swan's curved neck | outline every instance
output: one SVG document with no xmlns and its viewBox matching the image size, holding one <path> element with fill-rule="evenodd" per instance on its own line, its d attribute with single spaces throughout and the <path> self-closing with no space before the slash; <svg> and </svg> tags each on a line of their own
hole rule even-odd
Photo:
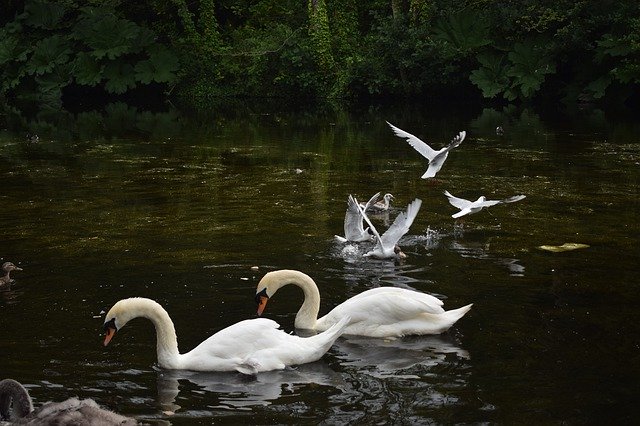
<svg viewBox="0 0 640 426">
<path fill-rule="evenodd" d="M 280 276 L 276 280 L 280 283 L 279 287 L 290 284 L 294 284 L 302 289 L 304 294 L 304 301 L 297 314 L 296 313 L 295 327 L 303 329 L 315 329 L 320 306 L 320 294 L 317 286 L 311 277 L 301 272 L 292 270 L 285 270 L 281 271 L 277 271 Z"/>
<path fill-rule="evenodd" d="M 33 407 L 30 396 L 24 387 L 17 381 L 10 379 L 5 379 L 0 382 L 0 419 L 9 419 L 9 410 L 12 403 L 13 403 L 13 411 L 18 418 L 24 417 L 33 411 Z"/>
<path fill-rule="evenodd" d="M 125 311 L 131 312 L 131 319 L 137 317 L 141 317 L 149 319 L 153 324 L 156 330 L 157 346 L 157 355 L 158 363 L 162 368 L 175 369 L 180 368 L 180 356 L 178 348 L 177 337 L 174 325 L 168 314 L 161 305 L 156 302 L 149 299 L 138 298 L 130 299 L 134 305 Z"/>
</svg>

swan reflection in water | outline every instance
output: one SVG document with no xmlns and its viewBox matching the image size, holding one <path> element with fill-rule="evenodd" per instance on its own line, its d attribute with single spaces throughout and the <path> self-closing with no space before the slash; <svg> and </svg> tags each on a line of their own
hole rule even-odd
<svg viewBox="0 0 640 426">
<path fill-rule="evenodd" d="M 228 372 L 198 372 L 183 370 L 159 370 L 157 376 L 159 402 L 163 410 L 175 412 L 182 408 L 176 403 L 180 390 L 185 388 L 184 381 L 188 381 L 205 392 L 212 392 L 217 394 L 217 398 L 208 406 L 213 409 L 249 409 L 253 406 L 266 406 L 284 396 L 296 394 L 301 388 L 310 384 L 330 387 L 345 391 L 348 386 L 340 374 L 328 366 L 324 360 L 288 368 L 282 370 L 263 372 L 250 376 Z"/>
<path fill-rule="evenodd" d="M 359 393 L 359 381 L 368 381 L 365 377 L 382 378 L 419 378 L 432 369 L 444 363 L 456 363 L 470 358 L 468 352 L 457 345 L 453 336 L 449 335 L 417 336 L 398 339 L 385 339 L 354 336 L 344 336 L 338 339 L 331 350 L 340 362 L 323 360 L 278 371 L 263 372 L 250 376 L 227 372 L 197 372 L 182 370 L 157 370 L 158 401 L 163 410 L 186 416 L 191 415 L 181 410 L 179 393 L 193 386 L 200 388 L 192 392 L 210 392 L 217 395 L 205 397 L 211 410 L 230 409 L 251 410 L 252 407 L 267 406 L 284 397 L 298 395 L 305 387 L 318 385 L 337 390 L 342 394 L 354 395 Z M 303 336 L 315 334 L 298 330 L 297 334 Z"/>
</svg>

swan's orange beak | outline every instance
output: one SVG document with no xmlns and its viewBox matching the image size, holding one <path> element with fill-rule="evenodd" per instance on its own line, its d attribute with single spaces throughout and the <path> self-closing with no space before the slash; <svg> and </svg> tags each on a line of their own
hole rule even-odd
<svg viewBox="0 0 640 426">
<path fill-rule="evenodd" d="M 107 346 L 111 339 L 112 339 L 116 332 L 116 329 L 110 327 L 106 327 L 108 328 L 105 328 L 105 333 L 104 346 Z"/>
<path fill-rule="evenodd" d="M 258 303 L 257 314 L 258 316 L 262 315 L 263 312 L 267 304 L 269 298 L 266 296 L 260 296 L 258 299 Z"/>
</svg>

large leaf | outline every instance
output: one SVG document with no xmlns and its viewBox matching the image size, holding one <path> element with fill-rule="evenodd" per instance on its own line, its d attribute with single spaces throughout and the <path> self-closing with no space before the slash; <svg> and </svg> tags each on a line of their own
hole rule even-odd
<svg viewBox="0 0 640 426">
<path fill-rule="evenodd" d="M 102 72 L 103 68 L 102 63 L 93 56 L 85 52 L 82 52 L 77 55 L 76 59 L 73 63 L 73 72 L 78 84 L 93 86 L 102 80 L 103 76 Z"/>
<path fill-rule="evenodd" d="M 119 60 L 114 60 L 105 65 L 104 70 L 104 76 L 107 80 L 105 84 L 105 89 L 109 92 L 119 94 L 125 93 L 128 89 L 135 87 L 136 83 L 134 72 L 134 68 L 129 64 Z"/>
<path fill-rule="evenodd" d="M 149 59 L 138 62 L 135 67 L 136 79 L 148 85 L 153 81 L 160 83 L 171 82 L 175 81 L 176 77 L 175 73 L 179 67 L 178 59 L 171 51 L 161 46 L 159 46 L 152 50 Z"/>
<path fill-rule="evenodd" d="M 32 2 L 28 2 L 25 6 L 24 23 L 33 27 L 47 29 L 54 29 L 58 27 L 66 12 L 65 8 L 61 3 L 47 2 L 42 2 L 34 1 Z"/>
<path fill-rule="evenodd" d="M 36 46 L 31 57 L 26 65 L 26 69 L 29 74 L 41 75 L 45 73 L 53 70 L 55 66 L 66 63 L 71 52 L 68 41 L 59 35 L 55 35 L 48 38 L 41 40 Z"/>
<path fill-rule="evenodd" d="M 117 18 L 112 14 L 108 13 L 102 16 L 100 15 L 89 15 L 78 22 L 74 29 L 73 34 L 75 38 L 89 46 L 92 50 L 91 54 L 100 59 L 106 57 L 110 59 L 114 59 L 122 55 L 136 50 L 137 46 L 136 41 L 139 37 L 140 28 L 133 22 Z"/>
<path fill-rule="evenodd" d="M 519 89 L 524 98 L 529 98 L 538 91 L 541 85 L 545 80 L 545 75 L 555 72 L 555 65 L 552 61 L 551 57 L 541 48 L 537 46 L 531 41 L 523 43 L 516 43 L 513 50 L 507 55 L 512 64 L 510 68 L 507 72 L 508 76 L 513 77 L 512 87 Z"/>
<path fill-rule="evenodd" d="M 455 14 L 452 14 L 445 18 L 438 20 L 434 29 L 434 38 L 451 44 L 461 51 L 466 52 L 482 47 L 491 43 L 489 36 L 489 23 L 484 16 L 463 11 Z"/>
<path fill-rule="evenodd" d="M 478 61 L 481 63 L 482 67 L 473 71 L 470 76 L 470 81 L 480 88 L 485 98 L 492 98 L 506 90 L 510 86 L 510 81 L 507 75 L 507 64 L 504 55 L 500 55 L 491 53 L 484 53 L 477 56 Z"/>
</svg>

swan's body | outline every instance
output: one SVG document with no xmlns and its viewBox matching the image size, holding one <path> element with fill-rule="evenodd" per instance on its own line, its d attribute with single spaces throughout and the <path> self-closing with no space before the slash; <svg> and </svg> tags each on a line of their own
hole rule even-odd
<svg viewBox="0 0 640 426">
<path fill-rule="evenodd" d="M 404 138 L 416 151 L 429 160 L 429 165 L 427 171 L 420 177 L 424 179 L 434 177 L 439 171 L 447 158 L 450 151 L 461 144 L 465 138 L 466 132 L 462 131 L 456 136 L 452 140 L 448 145 L 437 151 L 432 148 L 427 144 L 417 137 L 387 122 L 387 123 L 398 137 Z"/>
<path fill-rule="evenodd" d="M 361 210 L 362 216 L 368 224 L 376 239 L 376 246 L 370 251 L 365 254 L 366 257 L 373 257 L 381 259 L 398 257 L 402 258 L 407 256 L 401 250 L 398 245 L 399 239 L 407 233 L 417 214 L 421 206 L 422 202 L 420 199 L 416 199 L 408 205 L 406 212 L 401 212 L 396 218 L 393 223 L 381 237 L 378 232 L 364 211 Z"/>
<path fill-rule="evenodd" d="M 107 345 L 116 331 L 123 327 L 127 322 L 136 317 L 143 317 L 151 320 L 155 327 L 157 336 L 157 356 L 160 367 L 168 369 L 179 369 L 199 371 L 237 371 L 247 374 L 253 374 L 258 372 L 282 369 L 290 365 L 302 364 L 318 360 L 326 353 L 345 328 L 348 320 L 337 323 L 325 332 L 305 339 L 279 330 L 279 325 L 274 321 L 262 318 L 241 321 L 222 330 L 208 338 L 189 352 L 182 354 L 178 351 L 177 338 L 174 326 L 167 312 L 154 300 L 143 298 L 130 298 L 118 301 L 106 315 L 105 324 L 106 335 L 104 344 Z"/>
<path fill-rule="evenodd" d="M 435 297 L 421 292 L 393 287 L 379 287 L 365 291 L 347 300 L 336 307 L 326 315 L 318 319 L 320 296 L 318 288 L 312 278 L 302 272 L 293 270 L 278 270 L 266 274 L 258 284 L 256 291 L 256 300 L 259 304 L 258 314 L 262 313 L 268 300 L 283 286 L 293 284 L 301 288 L 304 294 L 304 301 L 295 318 L 295 328 L 320 331 L 328 329 L 345 317 L 350 317 L 351 321 L 344 331 L 344 334 L 377 337 L 399 337 L 407 335 L 439 334 L 447 330 L 471 308 L 471 304 L 454 310 L 446 311 L 442 308 L 443 302 Z"/>
<path fill-rule="evenodd" d="M 15 271 L 22 271 L 22 268 L 20 268 L 15 265 L 11 262 L 4 262 L 2 266 L 2 269 L 5 274 L 5 275 L 0 277 L 0 286 L 4 285 L 9 284 L 14 281 L 10 278 L 10 272 Z"/>
<path fill-rule="evenodd" d="M 479 212 L 484 208 L 500 204 L 517 202 L 527 197 L 524 195 L 517 195 L 501 200 L 487 200 L 485 196 L 479 197 L 476 201 L 472 201 L 456 197 L 452 195 L 448 191 L 444 191 L 451 205 L 461 210 L 451 216 L 454 218 L 458 218 L 468 214 L 473 214 Z"/>
<path fill-rule="evenodd" d="M 91 399 L 80 400 L 76 398 L 70 398 L 62 402 L 48 402 L 34 412 L 31 399 L 26 389 L 17 381 L 10 379 L 5 379 L 0 382 L 0 419 L 10 421 L 14 424 L 49 425 L 94 425 L 98 426 L 115 425 L 137 425 L 136 420 L 115 413 L 111 411 L 100 408 L 96 402 Z M 10 416 L 10 410 L 15 416 Z"/>
<path fill-rule="evenodd" d="M 393 194 L 387 193 L 383 196 L 383 201 L 378 201 L 372 204 L 371 203 L 371 199 L 368 204 L 361 203 L 359 204 L 365 212 L 369 211 L 372 213 L 383 213 L 388 211 L 390 207 L 390 203 L 394 198 Z M 379 196 L 380 192 L 375 195 Z"/>
<path fill-rule="evenodd" d="M 368 228 L 363 228 L 363 217 L 357 201 L 352 195 L 349 195 L 348 200 L 348 206 L 345 214 L 344 225 L 344 229 L 345 237 L 335 235 L 336 240 L 340 242 L 346 242 L 350 241 L 355 242 L 370 241 L 373 239 L 373 235 L 368 232 Z M 365 211 L 375 204 L 381 194 L 379 192 L 372 196 L 371 199 L 361 208 Z"/>
</svg>

